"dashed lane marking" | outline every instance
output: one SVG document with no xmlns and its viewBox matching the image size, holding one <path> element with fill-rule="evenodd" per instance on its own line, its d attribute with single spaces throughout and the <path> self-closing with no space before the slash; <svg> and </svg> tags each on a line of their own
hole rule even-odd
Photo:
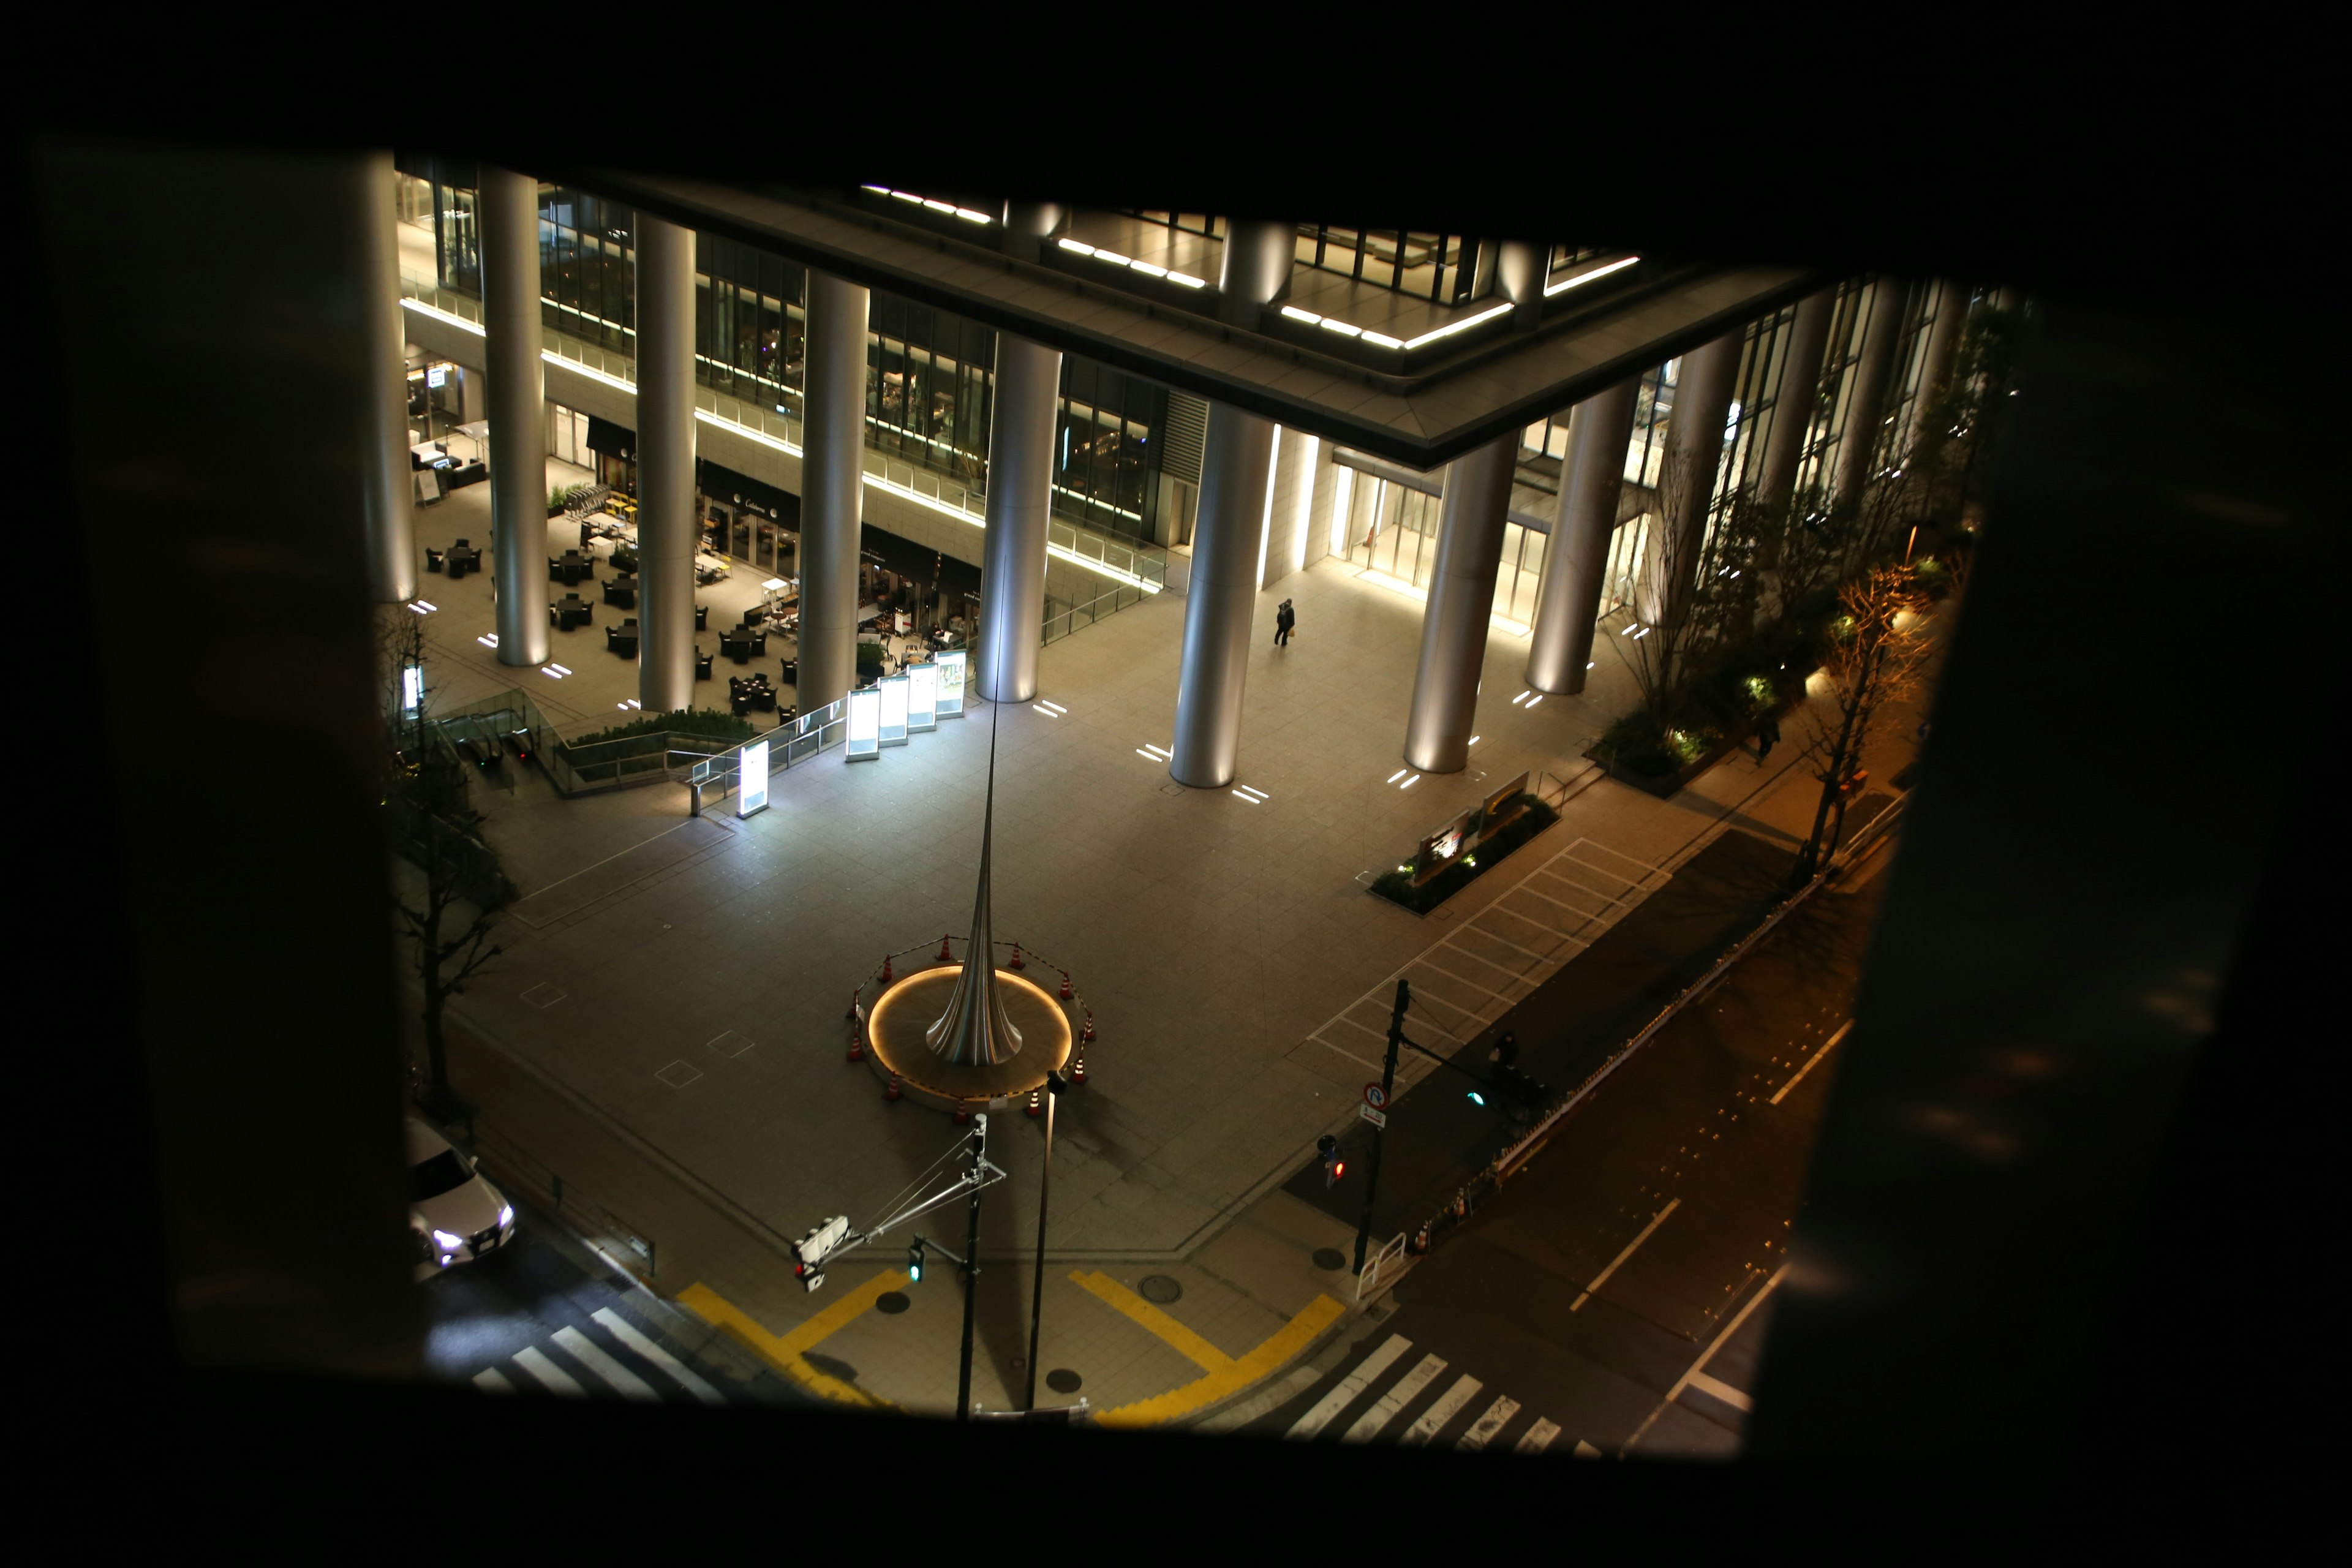
<svg viewBox="0 0 2352 1568">
<path fill-rule="evenodd" d="M 1570 1311 L 1576 1311 L 1617 1271 L 1679 1205 L 1679 1197 L 1670 1201 L 1643 1229 L 1605 1268 L 1590 1282 L 1583 1291 L 1571 1304 Z"/>
<path fill-rule="evenodd" d="M 1365 1443 L 1376 1436 L 1401 1415 L 1405 1407 L 1444 1371 L 1448 1363 L 1433 1352 L 1426 1355 L 1389 1390 L 1342 1435 L 1342 1442 Z"/>
<path fill-rule="evenodd" d="M 624 1345 L 659 1368 L 705 1405 L 725 1405 L 729 1401 L 716 1388 L 684 1365 L 677 1357 L 610 1308 L 602 1308 L 593 1314 L 595 1321 L 614 1335 Z"/>
<path fill-rule="evenodd" d="M 571 1397 L 585 1397 L 585 1389 L 533 1345 L 519 1352 L 511 1358 L 513 1363 L 551 1392 Z"/>
<path fill-rule="evenodd" d="M 625 1398 L 643 1402 L 659 1402 L 659 1394 L 573 1327 L 566 1325 L 552 1336 L 555 1342 Z"/>
<path fill-rule="evenodd" d="M 1369 1387 L 1372 1380 L 1411 1348 L 1411 1342 L 1392 1333 L 1370 1352 L 1355 1368 L 1294 1424 L 1285 1436 L 1288 1438 L 1304 1440 L 1315 1436 L 1343 1409 Z"/>
</svg>

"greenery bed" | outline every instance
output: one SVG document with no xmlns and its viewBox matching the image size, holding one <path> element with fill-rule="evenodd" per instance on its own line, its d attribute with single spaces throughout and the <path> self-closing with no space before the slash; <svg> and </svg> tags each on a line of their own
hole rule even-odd
<svg viewBox="0 0 2352 1568">
<path fill-rule="evenodd" d="M 688 735 L 712 742 L 711 749 L 718 752 L 753 736 L 758 727 L 748 720 L 713 710 L 692 710 L 649 715 L 595 733 L 565 741 L 561 749 L 566 760 L 583 782 L 618 778 L 625 762 L 658 755 L 667 750 L 671 735 Z M 583 754 L 593 756 L 593 761 L 583 761 Z"/>
<path fill-rule="evenodd" d="M 1423 913 L 1442 903 L 1558 820 L 1558 812 L 1532 794 L 1523 793 L 1506 802 L 1506 815 L 1515 806 L 1520 814 L 1477 848 L 1424 883 L 1415 886 L 1412 879 L 1423 867 L 1417 859 L 1411 868 L 1388 871 L 1374 880 L 1371 891 L 1416 913 Z"/>
</svg>

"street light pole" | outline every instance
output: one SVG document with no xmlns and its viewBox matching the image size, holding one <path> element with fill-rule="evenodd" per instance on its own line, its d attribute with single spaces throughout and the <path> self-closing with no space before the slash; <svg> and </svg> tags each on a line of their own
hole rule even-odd
<svg viewBox="0 0 2352 1568">
<path fill-rule="evenodd" d="M 964 1265 L 966 1284 L 962 1327 L 958 1415 L 959 1422 L 968 1422 L 971 1415 L 971 1390 L 974 1351 L 975 1301 L 979 1266 L 978 1250 L 982 1185 L 978 1180 L 986 1163 L 987 1115 L 982 1113 L 975 1115 L 972 1142 L 974 1184 L 970 1196 L 966 1256 Z"/>
<path fill-rule="evenodd" d="M 1035 1405 L 1046 1232 L 1047 1205 L 1055 1106 L 1064 1086 L 1059 1073 L 1049 1073 L 1045 1085 L 1045 1141 L 1041 1179 L 1034 1279 L 1033 1289 L 1032 1327 L 1027 1357 L 1024 1411 L 1034 1411 Z"/>
<path fill-rule="evenodd" d="M 1355 1252 L 1354 1273 L 1360 1277 L 1365 1268 L 1385 1131 L 1383 1122 L 1375 1122 L 1371 1156 Z M 1387 1041 L 1381 1084 L 1383 1107 L 1392 1102 L 1394 1081 L 1400 1046 L 1403 1041 L 1402 1023 L 1410 1003 L 1409 981 L 1401 977 L 1398 981 Z"/>
</svg>

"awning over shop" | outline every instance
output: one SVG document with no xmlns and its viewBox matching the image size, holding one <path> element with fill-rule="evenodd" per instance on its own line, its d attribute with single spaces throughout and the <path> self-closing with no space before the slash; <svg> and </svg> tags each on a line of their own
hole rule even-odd
<svg viewBox="0 0 2352 1568">
<path fill-rule="evenodd" d="M 591 415 L 588 419 L 587 444 L 591 449 L 602 455 L 624 460 L 634 460 L 635 435 L 633 430 Z"/>
</svg>

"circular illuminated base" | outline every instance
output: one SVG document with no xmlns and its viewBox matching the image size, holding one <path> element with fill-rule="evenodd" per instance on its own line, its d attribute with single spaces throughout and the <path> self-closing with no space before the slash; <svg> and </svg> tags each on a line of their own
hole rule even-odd
<svg viewBox="0 0 2352 1568">
<path fill-rule="evenodd" d="M 925 1033 L 945 1011 L 962 966 L 950 963 L 904 975 L 881 994 L 867 1015 L 867 1052 L 877 1073 L 886 1079 L 895 1072 L 906 1096 L 940 1109 L 953 1110 L 960 1102 L 975 1110 L 1005 1109 L 1044 1085 L 1048 1075 L 1065 1067 L 1072 1052 L 1073 1029 L 1062 1005 L 1050 993 L 1016 973 L 999 967 L 995 976 L 1007 1016 L 1021 1034 L 1023 1047 L 1006 1062 L 985 1066 L 946 1062 L 929 1049 Z"/>
</svg>

